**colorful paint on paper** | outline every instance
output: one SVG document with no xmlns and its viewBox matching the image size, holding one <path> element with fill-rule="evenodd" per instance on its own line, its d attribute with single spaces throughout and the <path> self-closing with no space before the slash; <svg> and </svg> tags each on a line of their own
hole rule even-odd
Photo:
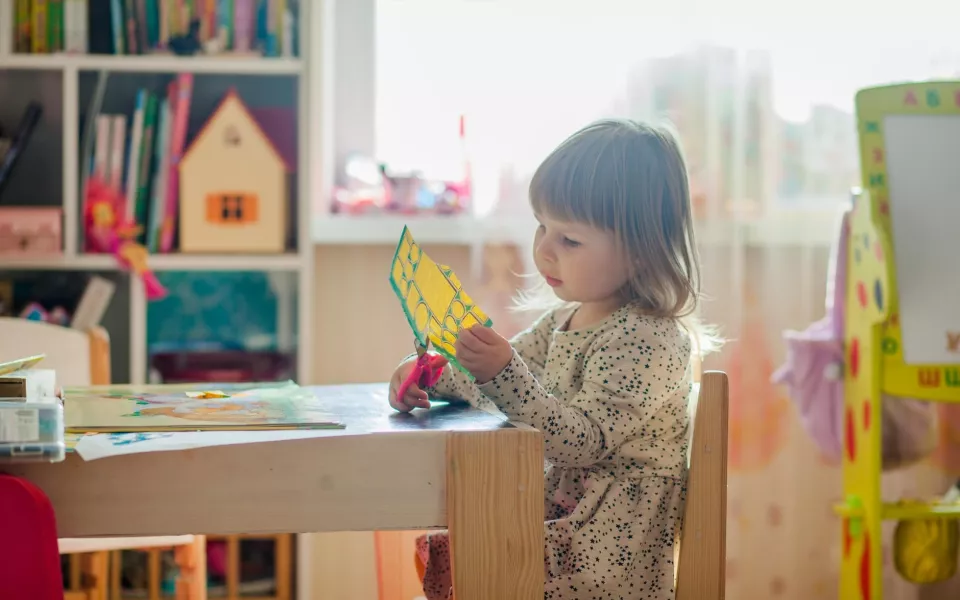
<svg viewBox="0 0 960 600">
<path fill-rule="evenodd" d="M 157 439 L 166 438 L 170 438 L 176 434 L 173 432 L 135 432 L 131 433 L 115 433 L 105 434 L 112 446 L 128 446 Z"/>
<path fill-rule="evenodd" d="M 343 424 L 324 408 L 321 401 L 310 391 L 290 382 L 273 386 L 232 384 L 83 388 L 65 390 L 65 418 L 67 430 L 78 432 L 100 432 L 123 433 L 158 431 L 243 430 L 339 428 Z M 229 393 L 227 398 L 192 398 L 190 393 L 206 389 Z"/>
<path fill-rule="evenodd" d="M 492 326 L 492 321 L 463 289 L 459 279 L 450 267 L 436 263 L 417 244 L 408 228 L 404 227 L 391 267 L 390 280 L 418 343 L 425 344 L 428 338 L 436 351 L 443 355 L 457 367 L 462 368 L 456 360 L 454 347 L 460 331 L 476 325 Z"/>
</svg>

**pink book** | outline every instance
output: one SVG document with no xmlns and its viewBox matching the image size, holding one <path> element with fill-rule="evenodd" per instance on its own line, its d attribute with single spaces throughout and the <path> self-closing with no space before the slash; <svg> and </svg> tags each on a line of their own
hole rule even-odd
<svg viewBox="0 0 960 600">
<path fill-rule="evenodd" d="M 189 73 L 181 73 L 170 87 L 170 103 L 172 108 L 173 120 L 170 143 L 169 172 L 167 184 L 166 203 L 166 208 L 161 229 L 161 235 L 159 248 L 160 252 L 168 253 L 173 251 L 173 243 L 178 211 L 179 197 L 179 163 L 185 147 L 193 83 L 193 75 Z"/>
<path fill-rule="evenodd" d="M 234 51 L 239 52 L 249 52 L 252 48 L 252 41 L 254 25 L 254 4 L 253 0 L 234 0 Z"/>
</svg>

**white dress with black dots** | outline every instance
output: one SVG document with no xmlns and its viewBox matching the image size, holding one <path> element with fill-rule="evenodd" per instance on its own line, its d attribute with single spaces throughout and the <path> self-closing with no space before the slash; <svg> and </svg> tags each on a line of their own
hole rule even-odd
<svg viewBox="0 0 960 600">
<path fill-rule="evenodd" d="M 546 600 L 657 600 L 674 598 L 674 544 L 682 519 L 689 419 L 686 406 L 691 387 L 689 368 L 690 338 L 675 320 L 640 315 L 626 306 L 592 328 L 566 332 L 570 310 L 551 311 L 513 339 L 514 358 L 493 380 L 478 386 L 456 369 L 446 369 L 439 383 L 429 391 L 433 398 L 463 399 L 489 411 L 492 404 L 512 420 L 529 424 L 544 433 L 546 538 L 545 542 Z M 447 534 L 433 533 L 418 539 L 417 552 L 428 600 L 452 598 Z"/>
</svg>

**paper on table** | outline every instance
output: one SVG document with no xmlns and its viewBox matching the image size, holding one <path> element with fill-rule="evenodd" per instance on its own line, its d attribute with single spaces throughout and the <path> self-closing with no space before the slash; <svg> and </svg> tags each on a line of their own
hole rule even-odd
<svg viewBox="0 0 960 600">
<path fill-rule="evenodd" d="M 142 453 L 185 450 L 206 447 L 296 440 L 329 435 L 337 430 L 308 430 L 234 431 L 177 432 L 99 433 L 85 435 L 75 444 L 75 450 L 81 458 L 87 461 L 110 457 Z"/>
<path fill-rule="evenodd" d="M 154 386 L 65 389 L 65 425 L 68 432 L 188 432 L 202 430 L 254 430 L 343 428 L 340 419 L 326 410 L 324 403 L 308 390 L 288 381 L 271 387 L 249 386 L 245 389 L 230 389 L 222 384 L 206 386 L 208 390 L 228 391 L 230 397 L 205 399 L 187 396 L 188 392 L 204 391 L 204 385 L 186 389 L 181 386 Z"/>
</svg>

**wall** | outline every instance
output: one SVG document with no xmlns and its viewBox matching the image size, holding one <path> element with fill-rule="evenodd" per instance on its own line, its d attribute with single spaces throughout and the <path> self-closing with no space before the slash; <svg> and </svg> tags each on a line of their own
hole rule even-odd
<svg viewBox="0 0 960 600">
<path fill-rule="evenodd" d="M 311 380 L 317 384 L 357 383 L 386 381 L 399 361 L 414 350 L 412 334 L 387 278 L 394 251 L 394 246 L 318 246 L 315 253 L 314 369 Z M 519 282 L 518 278 L 509 276 L 510 269 L 518 273 L 524 268 L 515 249 L 507 247 L 488 247 L 484 253 L 482 273 L 472 273 L 469 247 L 463 246 L 428 246 L 423 248 L 435 261 L 451 266 L 460 278 L 465 290 L 490 314 L 498 331 L 509 336 L 520 330 L 530 318 L 505 310 Z"/>
</svg>

